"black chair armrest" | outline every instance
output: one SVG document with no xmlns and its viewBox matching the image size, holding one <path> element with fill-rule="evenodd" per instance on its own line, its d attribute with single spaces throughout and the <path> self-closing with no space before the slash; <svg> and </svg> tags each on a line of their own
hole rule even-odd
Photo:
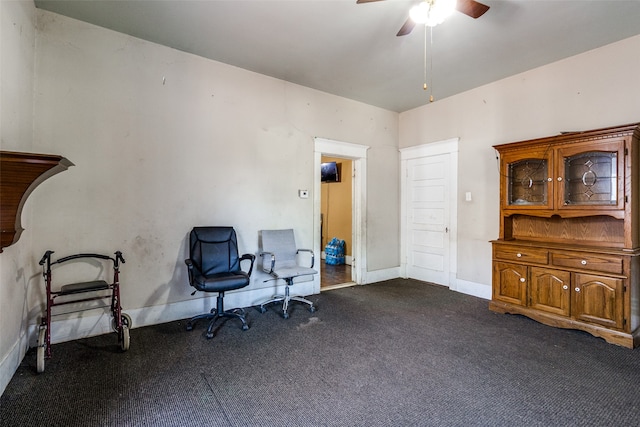
<svg viewBox="0 0 640 427">
<path fill-rule="evenodd" d="M 193 280 L 194 272 L 193 274 L 194 268 L 194 267 L 193 263 L 191 259 L 185 259 L 185 264 L 187 265 L 188 269 L 188 279 L 190 284 L 194 283 L 193 282 Z"/>
<path fill-rule="evenodd" d="M 265 252 L 267 251 L 259 253 L 259 256 L 263 257 L 262 264 L 262 269 L 265 273 L 272 274 L 275 264 L 275 254 L 271 252 Z M 270 264 L 269 269 L 264 268 L 265 262 L 265 256 L 269 256 L 270 258 Z"/>
<path fill-rule="evenodd" d="M 313 268 L 314 264 L 314 253 L 312 250 L 308 249 L 299 249 L 298 248 L 297 253 L 303 252 L 307 252 L 310 253 L 311 259 L 311 263 L 310 268 Z"/>
<path fill-rule="evenodd" d="M 250 267 L 248 272 L 248 276 L 250 277 L 253 269 L 256 256 L 252 254 L 243 254 L 240 258 L 240 263 L 245 260 L 250 260 Z"/>
</svg>

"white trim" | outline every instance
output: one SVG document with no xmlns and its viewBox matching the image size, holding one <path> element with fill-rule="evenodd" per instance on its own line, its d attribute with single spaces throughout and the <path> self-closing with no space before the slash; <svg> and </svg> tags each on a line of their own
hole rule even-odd
<svg viewBox="0 0 640 427">
<path fill-rule="evenodd" d="M 2 395 L 25 356 L 29 345 L 28 338 L 28 334 L 23 332 L 18 339 L 6 354 L 4 358 L 0 362 L 0 395 Z"/>
<path fill-rule="evenodd" d="M 322 155 L 348 158 L 352 160 L 355 175 L 353 180 L 352 195 L 353 199 L 352 236 L 353 259 L 352 266 L 352 279 L 357 285 L 366 283 L 367 270 L 366 249 L 366 202 L 367 150 L 371 147 L 362 145 L 315 137 L 314 143 L 314 253 L 322 253 L 321 242 L 320 217 L 321 205 L 321 192 L 320 169 Z M 317 276 L 316 293 L 320 291 L 320 280 Z"/>
<path fill-rule="evenodd" d="M 451 193 L 449 210 L 450 214 L 449 222 L 450 226 L 449 267 L 449 277 L 455 277 L 457 270 L 457 210 L 458 196 L 457 198 L 458 186 L 457 181 L 458 149 L 459 137 L 449 139 L 422 145 L 400 149 L 401 195 L 401 229 L 400 227 L 401 262 L 399 272 L 400 277 L 407 278 L 407 219 L 406 204 L 408 200 L 407 187 L 408 161 L 414 159 L 445 154 L 449 154 L 449 188 Z M 450 280 L 448 285 L 451 290 L 458 290 L 457 280 Z"/>
<path fill-rule="evenodd" d="M 470 295 L 488 300 L 490 300 L 492 295 L 492 289 L 490 285 L 467 281 L 460 279 L 456 279 L 456 291 L 465 294 Z"/>
<path fill-rule="evenodd" d="M 372 271 L 367 272 L 366 280 L 361 284 L 369 284 L 388 280 L 395 279 L 400 277 L 400 267 L 394 267 L 390 268 Z"/>
<path fill-rule="evenodd" d="M 216 306 L 217 293 L 209 296 L 171 303 L 133 309 L 122 309 L 132 320 L 133 328 L 148 326 L 190 318 L 201 313 L 206 313 Z M 111 311 L 102 309 L 85 311 L 66 316 L 59 316 L 52 319 L 51 332 L 51 340 L 53 344 L 105 334 L 113 333 L 111 326 L 112 320 Z M 281 280 L 276 284 L 271 280 L 271 286 L 255 289 L 251 286 L 242 290 L 225 293 L 224 302 L 225 310 L 241 307 L 248 308 L 249 316 L 260 316 L 259 312 L 250 308 L 278 294 L 284 294 L 285 286 Z M 314 280 L 296 282 L 291 288 L 291 294 L 307 296 L 314 293 Z M 29 325 L 28 336 L 30 341 L 12 349 L 12 353 L 16 353 L 19 348 L 35 347 L 37 342 L 38 324 Z M 22 358 L 18 359 L 16 369 Z M 118 342 L 114 333 L 114 342 Z M 12 356 L 15 362 L 16 357 Z M 2 363 L 7 361 L 8 357 Z"/>
<path fill-rule="evenodd" d="M 458 148 L 459 138 L 456 137 L 436 142 L 405 148 L 399 149 L 401 160 L 406 160 L 442 154 L 448 154 L 454 152 L 458 153 Z"/>
</svg>

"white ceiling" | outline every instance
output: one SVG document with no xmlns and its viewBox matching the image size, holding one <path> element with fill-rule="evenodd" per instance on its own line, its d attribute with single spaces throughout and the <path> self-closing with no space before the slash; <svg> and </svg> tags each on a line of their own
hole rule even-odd
<svg viewBox="0 0 640 427">
<path fill-rule="evenodd" d="M 428 103 L 429 91 L 423 91 L 425 28 L 418 26 L 408 36 L 396 37 L 397 32 L 408 17 L 408 9 L 419 0 L 389 0 L 356 5 L 356 0 L 140 0 L 34 0 L 37 7 L 211 59 L 390 110 L 400 112 Z M 605 45 L 640 33 L 640 0 L 485 0 L 491 9 L 477 21 L 458 12 L 433 30 L 432 89 L 436 101 L 481 85 Z"/>
</svg>

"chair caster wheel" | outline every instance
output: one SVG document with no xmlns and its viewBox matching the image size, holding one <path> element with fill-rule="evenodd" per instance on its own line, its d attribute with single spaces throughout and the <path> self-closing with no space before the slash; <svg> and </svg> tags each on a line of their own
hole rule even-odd
<svg viewBox="0 0 640 427">
<path fill-rule="evenodd" d="M 267 311 L 265 307 L 264 306 L 260 306 L 258 309 L 260 313 L 264 314 Z"/>
<path fill-rule="evenodd" d="M 242 326 L 242 330 L 245 331 L 247 331 L 249 329 L 248 324 L 247 326 L 246 324 Z"/>
<path fill-rule="evenodd" d="M 186 326 L 186 330 L 189 331 L 193 330 L 193 324 L 191 322 L 187 322 Z"/>
<path fill-rule="evenodd" d="M 283 315 L 282 315 L 284 319 L 288 319 L 289 317 L 289 313 L 285 312 L 283 312 Z"/>
<path fill-rule="evenodd" d="M 316 311 L 316 308 L 313 306 L 310 306 L 309 310 L 312 314 L 313 313 Z"/>
</svg>

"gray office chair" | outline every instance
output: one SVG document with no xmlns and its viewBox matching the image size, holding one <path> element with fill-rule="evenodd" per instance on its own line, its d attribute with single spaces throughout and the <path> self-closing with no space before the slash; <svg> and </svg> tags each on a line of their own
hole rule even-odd
<svg viewBox="0 0 640 427">
<path fill-rule="evenodd" d="M 274 279 L 267 280 L 276 280 L 281 279 L 285 281 L 285 295 L 276 295 L 261 304 L 259 309 L 262 314 L 266 311 L 265 306 L 272 303 L 282 302 L 283 318 L 287 319 L 289 316 L 288 310 L 291 300 L 309 305 L 310 312 L 315 312 L 315 308 L 312 302 L 302 297 L 290 295 L 290 286 L 292 286 L 296 277 L 307 276 L 317 274 L 317 271 L 313 269 L 314 261 L 314 254 L 312 250 L 306 249 L 297 249 L 295 241 L 293 229 L 288 229 L 284 230 L 262 230 L 260 242 L 260 255 L 262 259 L 262 267 L 263 271 L 271 275 Z M 310 267 L 302 266 L 298 264 L 298 254 L 305 253 L 310 254 Z"/>
<path fill-rule="evenodd" d="M 188 270 L 189 284 L 199 291 L 217 293 L 217 306 L 208 313 L 195 316 L 187 322 L 186 329 L 191 331 L 198 320 L 205 319 L 209 321 L 206 337 L 212 339 L 214 323 L 220 318 L 225 317 L 235 318 L 241 321 L 243 330 L 249 330 L 243 309 L 224 310 L 224 292 L 238 289 L 248 286 L 255 258 L 254 254 L 245 254 L 240 257 L 238 253 L 236 233 L 232 227 L 194 227 L 190 233 L 189 246 L 189 258 L 185 260 Z M 248 272 L 241 270 L 241 262 L 250 261 Z"/>
</svg>

